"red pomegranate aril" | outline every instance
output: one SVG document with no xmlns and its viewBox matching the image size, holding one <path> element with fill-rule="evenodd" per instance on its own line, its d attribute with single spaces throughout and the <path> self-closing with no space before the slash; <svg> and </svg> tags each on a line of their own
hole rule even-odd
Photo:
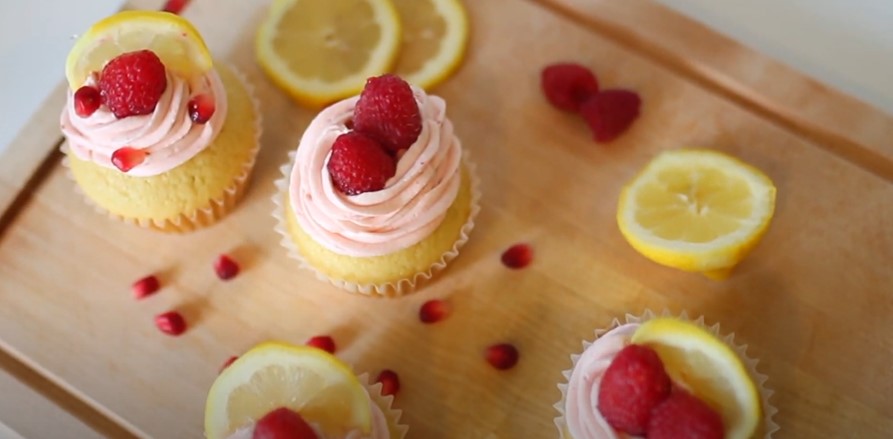
<svg viewBox="0 0 893 439">
<path fill-rule="evenodd" d="M 524 268 L 532 262 L 533 258 L 533 249 L 527 244 L 516 244 L 505 250 L 501 256 L 502 263 L 507 267 L 513 269 L 519 269 Z"/>
<path fill-rule="evenodd" d="M 490 345 L 485 352 L 485 357 L 488 363 L 495 368 L 501 370 L 506 370 L 515 366 L 519 359 L 519 352 L 513 345 L 506 343 Z"/>
<path fill-rule="evenodd" d="M 385 396 L 397 394 L 400 388 L 399 376 L 394 371 L 387 369 L 380 371 L 376 381 L 382 384 L 381 395 Z"/>
<path fill-rule="evenodd" d="M 206 94 L 199 94 L 190 100 L 187 106 L 190 118 L 194 122 L 198 124 L 203 124 L 209 121 L 215 111 L 215 102 L 213 96 Z"/>
<path fill-rule="evenodd" d="M 310 425 L 302 418 L 300 414 L 285 407 L 280 407 L 268 413 L 257 421 L 252 435 L 252 439 L 318 439 L 317 435 Z"/>
<path fill-rule="evenodd" d="M 220 279 L 225 281 L 233 278 L 238 275 L 240 269 L 238 264 L 226 254 L 222 254 L 215 261 L 213 265 L 215 272 Z"/>
<path fill-rule="evenodd" d="M 323 350 L 331 354 L 334 354 L 336 350 L 336 346 L 334 340 L 331 336 L 323 335 L 311 337 L 305 344 L 308 346 L 315 347 Z"/>
<path fill-rule="evenodd" d="M 164 313 L 160 314 L 155 317 L 155 323 L 157 328 L 164 333 L 169 335 L 176 336 L 181 335 L 187 328 L 185 320 L 179 312 L 173 311 L 169 311 Z"/>
<path fill-rule="evenodd" d="M 224 370 L 228 367 L 240 357 L 237 356 L 231 356 L 222 364 L 220 368 L 218 373 L 222 372 Z"/>
<path fill-rule="evenodd" d="M 143 163 L 148 155 L 145 151 L 130 147 L 124 147 L 114 151 L 111 157 L 111 161 L 114 166 L 122 172 L 127 173 L 135 167 Z"/>
<path fill-rule="evenodd" d="M 189 0 L 168 0 L 163 7 L 162 11 L 176 14 L 180 14 L 187 4 L 188 4 Z"/>
<path fill-rule="evenodd" d="M 89 117 L 98 109 L 101 104 L 101 96 L 99 91 L 97 88 L 90 86 L 81 86 L 75 93 L 73 98 L 74 102 L 75 111 L 77 115 L 83 118 Z"/>
<path fill-rule="evenodd" d="M 133 294 L 136 299 L 141 299 L 153 294 L 159 290 L 160 286 L 159 280 L 153 275 L 149 275 L 133 283 L 132 290 Z"/>
<path fill-rule="evenodd" d="M 422 322 L 427 324 L 439 322 L 448 316 L 451 310 L 449 303 L 443 300 L 434 299 L 426 302 L 420 307 L 419 313 L 419 317 Z"/>
</svg>

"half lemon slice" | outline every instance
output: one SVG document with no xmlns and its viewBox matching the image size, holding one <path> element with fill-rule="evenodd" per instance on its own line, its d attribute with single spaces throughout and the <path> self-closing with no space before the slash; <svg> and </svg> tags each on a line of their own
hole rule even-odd
<svg viewBox="0 0 893 439">
<path fill-rule="evenodd" d="M 276 342 L 267 342 L 254 347 L 221 372 L 213 384 L 208 395 L 205 412 L 205 432 L 208 439 L 224 439 L 238 429 L 255 421 L 277 408 L 286 407 L 299 413 L 305 420 L 318 426 L 327 437 L 341 437 L 352 431 L 360 431 L 367 435 L 371 429 L 371 405 L 368 393 L 356 377 L 346 365 L 335 357 L 320 349 L 302 346 L 294 346 Z"/>
<path fill-rule="evenodd" d="M 443 81 L 459 67 L 463 58 L 468 41 L 469 27 L 467 14 L 460 0 L 392 0 L 399 14 L 403 29 L 403 34 L 401 50 L 395 69 L 395 73 L 411 83 L 425 89 L 430 89 Z"/>
<path fill-rule="evenodd" d="M 776 189 L 771 180 L 760 171 L 730 156 L 712 150 L 683 149 L 660 153 L 622 191 L 618 205 L 617 220 L 621 233 L 636 250 L 655 262 L 687 271 L 700 272 L 712 278 L 724 278 L 739 261 L 755 246 L 766 231 L 774 212 Z"/>
<path fill-rule="evenodd" d="M 392 66 L 399 50 L 401 27 L 396 11 L 390 0 L 274 0 L 256 35 L 256 55 L 262 68 L 274 82 L 300 103 L 312 107 L 319 107 L 360 92 L 368 78 L 386 73 Z"/>
<path fill-rule="evenodd" d="M 738 355 L 726 344 L 709 332 L 690 322 L 665 317 L 650 320 L 642 324 L 634 333 L 631 339 L 633 343 L 647 345 L 656 351 L 672 380 L 682 385 L 721 414 L 727 439 L 746 439 L 751 437 L 758 427 L 761 419 L 759 392 Z"/>
<path fill-rule="evenodd" d="M 110 16 L 96 23 L 85 33 L 78 38 L 68 56 L 66 63 L 66 77 L 72 90 L 78 89 L 92 73 L 101 71 L 107 62 L 121 54 L 144 49 L 151 50 L 160 58 L 166 68 L 185 78 L 191 78 L 205 73 L 212 68 L 212 58 L 202 38 L 194 27 L 186 20 L 174 14 L 157 11 L 124 11 Z"/>
</svg>

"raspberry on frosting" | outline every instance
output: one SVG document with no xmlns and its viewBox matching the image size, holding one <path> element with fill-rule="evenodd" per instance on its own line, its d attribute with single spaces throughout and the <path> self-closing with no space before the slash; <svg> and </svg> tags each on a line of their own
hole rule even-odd
<svg viewBox="0 0 893 439">
<path fill-rule="evenodd" d="M 156 54 L 149 50 L 140 50 L 123 54 L 118 56 L 107 63 L 100 74 L 99 85 L 100 92 L 104 103 L 118 119 L 136 115 L 152 114 L 167 85 L 165 67 Z"/>
<path fill-rule="evenodd" d="M 353 125 L 355 130 L 376 139 L 389 150 L 393 153 L 409 147 L 417 140 L 422 129 L 422 117 L 412 89 L 409 84 L 398 76 L 388 74 L 382 76 L 369 78 L 362 92 L 354 110 Z"/>
<path fill-rule="evenodd" d="M 327 165 L 327 169 L 336 188 L 346 195 L 355 195 L 367 192 L 373 192 L 383 189 L 387 181 L 394 175 L 396 167 L 395 161 L 382 147 L 376 140 L 355 131 L 343 134 L 335 140 Z"/>
</svg>

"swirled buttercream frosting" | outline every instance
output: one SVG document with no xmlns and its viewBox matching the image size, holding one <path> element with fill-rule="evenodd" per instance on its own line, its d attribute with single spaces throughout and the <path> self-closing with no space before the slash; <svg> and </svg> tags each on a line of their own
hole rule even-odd
<svg viewBox="0 0 893 439">
<path fill-rule="evenodd" d="M 324 109 L 310 124 L 300 141 L 289 183 L 289 204 L 303 230 L 317 242 L 333 252 L 353 257 L 368 257 L 389 254 L 409 247 L 423 240 L 439 226 L 457 195 L 461 180 L 460 166 L 462 155 L 461 145 L 454 132 L 452 123 L 446 116 L 446 104 L 442 98 L 427 95 L 422 89 L 412 88 L 420 110 L 423 125 L 418 139 L 400 156 L 394 176 L 388 180 L 382 190 L 354 195 L 345 195 L 335 188 L 327 169 L 327 164 L 334 141 L 340 135 L 350 131 L 349 126 L 358 97 L 349 98 Z"/>
<path fill-rule="evenodd" d="M 227 95 L 217 71 L 211 70 L 205 75 L 189 81 L 173 75 L 167 70 L 167 86 L 152 113 L 119 119 L 104 105 L 87 117 L 81 117 L 75 113 L 74 91 L 69 90 L 67 102 L 61 114 L 61 129 L 68 141 L 69 151 L 78 158 L 108 168 L 114 168 L 111 158 L 113 153 L 120 148 L 128 147 L 143 151 L 147 155 L 142 163 L 128 171 L 128 176 L 147 177 L 162 174 L 184 163 L 202 151 L 212 143 L 223 127 L 227 111 Z M 205 124 L 194 123 L 189 116 L 188 103 L 193 96 L 209 92 L 215 101 L 215 112 Z M 85 85 L 96 86 L 96 77 L 90 77 Z"/>
</svg>

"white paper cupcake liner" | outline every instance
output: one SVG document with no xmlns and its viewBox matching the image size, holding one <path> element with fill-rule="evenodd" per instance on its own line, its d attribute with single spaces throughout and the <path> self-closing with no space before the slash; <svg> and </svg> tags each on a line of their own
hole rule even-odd
<svg viewBox="0 0 893 439">
<path fill-rule="evenodd" d="M 275 231 L 281 235 L 281 244 L 286 250 L 288 255 L 299 262 L 300 266 L 313 272 L 317 278 L 349 292 L 378 297 L 398 297 L 413 292 L 419 286 L 430 279 L 438 272 L 442 270 L 458 255 L 460 250 L 468 240 L 471 232 L 475 225 L 474 221 L 480 210 L 479 201 L 481 196 L 479 188 L 480 182 L 476 174 L 476 168 L 469 158 L 467 151 L 463 151 L 463 164 L 470 180 L 471 200 L 471 209 L 465 224 L 461 227 L 459 236 L 451 248 L 447 251 L 425 271 L 417 272 L 413 276 L 393 282 L 361 284 L 330 277 L 318 270 L 306 260 L 297 247 L 287 229 L 287 223 L 284 209 L 288 208 L 284 199 L 287 192 L 291 171 L 295 161 L 296 151 L 290 151 L 288 162 L 281 167 L 282 177 L 276 180 L 275 184 L 277 189 L 273 197 L 274 207 L 273 216 L 276 220 Z"/>
<path fill-rule="evenodd" d="M 390 436 L 391 439 L 403 439 L 406 435 L 409 429 L 408 425 L 400 424 L 400 419 L 402 415 L 402 410 L 393 408 L 392 404 L 394 400 L 394 396 L 390 395 L 385 396 L 381 394 L 382 386 L 380 383 L 372 383 L 371 378 L 366 372 L 357 376 L 359 380 L 366 389 L 373 403 L 381 409 L 388 421 Z"/>
<path fill-rule="evenodd" d="M 75 190 L 96 212 L 109 217 L 113 219 L 145 228 L 173 233 L 185 233 L 212 225 L 234 209 L 243 196 L 248 185 L 260 147 L 260 140 L 262 132 L 262 117 L 259 103 L 254 92 L 254 88 L 245 75 L 233 66 L 227 65 L 228 70 L 234 74 L 246 89 L 256 116 L 255 121 L 255 137 L 249 160 L 243 166 L 243 170 L 228 184 L 220 198 L 211 200 L 209 205 L 188 213 L 183 213 L 173 218 L 161 219 L 136 218 L 126 217 L 112 213 L 98 204 L 85 194 L 76 181 L 70 169 L 68 143 L 64 142 L 61 149 L 63 153 L 62 165 L 66 170 L 65 174 L 75 185 Z"/>
<path fill-rule="evenodd" d="M 565 418 L 565 403 L 567 395 L 568 382 L 577 363 L 583 352 L 591 346 L 594 341 L 606 333 L 624 324 L 635 323 L 642 323 L 657 317 L 673 317 L 691 322 L 708 331 L 716 336 L 735 351 L 747 369 L 749 374 L 756 385 L 760 395 L 763 414 L 763 422 L 758 432 L 762 432 L 764 439 L 771 438 L 781 427 L 773 420 L 778 410 L 771 404 L 770 399 L 775 392 L 766 386 L 768 377 L 756 369 L 759 360 L 749 357 L 746 352 L 748 346 L 744 344 L 736 344 L 734 340 L 734 333 L 722 336 L 719 323 L 708 326 L 704 321 L 704 317 L 700 316 L 692 321 L 684 310 L 679 316 L 671 314 L 667 309 L 658 314 L 646 309 L 643 314 L 638 316 L 626 313 L 624 322 L 615 317 L 609 327 L 595 330 L 595 338 L 591 341 L 582 341 L 583 349 L 580 353 L 571 354 L 572 367 L 562 372 L 565 381 L 557 386 L 561 393 L 561 399 L 553 406 L 559 413 L 558 417 L 554 418 L 554 422 L 558 430 L 560 439 L 574 439 L 567 429 L 567 424 Z"/>
</svg>

